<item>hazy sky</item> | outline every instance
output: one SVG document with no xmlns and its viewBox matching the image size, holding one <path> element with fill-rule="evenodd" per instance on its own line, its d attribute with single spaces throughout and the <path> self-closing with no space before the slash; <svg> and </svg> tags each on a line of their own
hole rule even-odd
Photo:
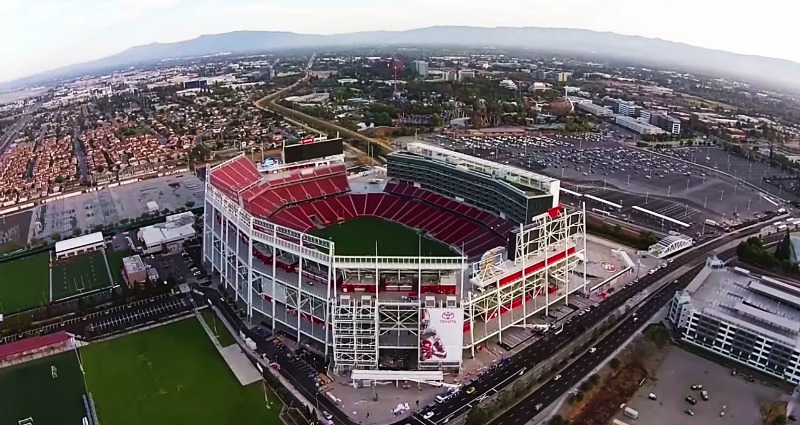
<svg viewBox="0 0 800 425">
<path fill-rule="evenodd" d="M 401 30 L 437 25 L 506 26 L 531 26 L 581 28 L 658 38 L 736 52 L 783 58 L 800 62 L 800 33 L 796 20 L 800 13 L 800 5 L 793 1 L 761 0 L 756 2 L 740 0 L 399 0 L 392 1 L 342 0 L 0 0 L 0 82 L 67 65 L 105 57 L 133 46 L 157 42 L 171 42 L 194 38 L 200 35 L 242 30 L 275 30 L 323 34 L 371 30 Z"/>
</svg>

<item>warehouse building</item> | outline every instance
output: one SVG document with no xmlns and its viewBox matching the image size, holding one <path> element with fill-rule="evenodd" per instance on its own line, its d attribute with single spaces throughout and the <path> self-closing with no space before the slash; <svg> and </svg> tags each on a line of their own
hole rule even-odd
<svg viewBox="0 0 800 425">
<path fill-rule="evenodd" d="M 196 231 L 194 227 L 195 216 L 190 212 L 186 212 L 173 215 L 167 217 L 165 222 L 141 228 L 137 234 L 137 239 L 139 243 L 136 247 L 138 251 L 148 254 L 166 251 L 173 251 L 181 249 L 183 242 L 196 238 Z"/>
<path fill-rule="evenodd" d="M 594 104 L 590 101 L 583 101 L 574 103 L 576 108 L 577 109 L 592 115 L 603 118 L 609 118 L 613 116 L 613 111 L 606 107 Z"/>
<path fill-rule="evenodd" d="M 684 290 L 676 292 L 669 305 L 668 314 L 669 324 L 682 340 L 742 364 L 796 385 L 800 382 L 800 288 L 768 277 L 752 275 L 750 271 L 736 267 L 728 268 L 714 256 L 706 261 L 706 266 Z"/>
<path fill-rule="evenodd" d="M 102 232 L 97 232 L 89 234 L 65 240 L 56 242 L 55 247 L 55 255 L 56 259 L 62 259 L 94 251 L 103 248 L 105 243 Z"/>
<path fill-rule="evenodd" d="M 655 135 L 664 133 L 664 130 L 651 124 L 644 122 L 628 116 L 618 114 L 614 116 L 614 122 L 619 125 L 642 135 Z"/>
</svg>

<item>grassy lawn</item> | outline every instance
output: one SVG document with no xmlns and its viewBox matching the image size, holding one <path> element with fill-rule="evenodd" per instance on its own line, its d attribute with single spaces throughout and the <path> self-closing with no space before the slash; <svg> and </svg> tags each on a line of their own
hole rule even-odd
<svg viewBox="0 0 800 425">
<path fill-rule="evenodd" d="M 53 269 L 52 296 L 53 300 L 59 300 L 64 298 L 102 288 L 111 286 L 110 279 L 106 265 L 103 252 L 100 251 L 69 258 L 54 263 Z"/>
<path fill-rule="evenodd" d="M 212 310 L 209 308 L 201 311 L 201 316 L 209 328 L 216 333 L 216 337 L 221 346 L 225 347 L 236 344 L 236 340 L 225 325 L 221 323 Z"/>
<path fill-rule="evenodd" d="M 115 284 L 123 284 L 121 271 L 123 267 L 123 258 L 133 255 L 133 252 L 127 250 L 123 251 L 117 251 L 112 248 L 106 249 L 105 253 L 108 261 L 109 268 L 111 272 Z"/>
<path fill-rule="evenodd" d="M 49 251 L 0 264 L 0 312 L 7 314 L 47 304 L 49 300 Z"/>
<path fill-rule="evenodd" d="M 151 330 L 92 345 L 81 349 L 89 389 L 93 394 L 100 422 L 104 425 L 170 425 L 179 424 L 206 425 L 281 424 L 278 416 L 280 409 L 276 398 L 268 397 L 276 404 L 268 407 L 265 401 L 265 388 L 262 381 L 242 388 L 198 322 L 191 318 Z"/>
<path fill-rule="evenodd" d="M 417 232 L 396 223 L 375 218 L 363 217 L 325 228 L 311 231 L 314 236 L 335 241 L 336 255 L 375 255 L 377 241 L 378 255 L 387 256 L 416 256 L 421 251 L 422 256 L 443 256 L 450 257 L 458 255 L 445 244 L 422 236 L 420 245 L 420 236 Z"/>
<path fill-rule="evenodd" d="M 86 414 L 84 409 L 83 396 L 85 388 L 76 355 L 73 350 L 64 353 L 27 362 L 6 368 L 0 369 L 0 390 L 3 394 L 0 398 L 0 424 L 18 425 L 19 421 L 30 417 L 35 425 L 51 425 L 80 424 L 82 419 Z M 51 366 L 56 366 L 56 379 L 52 376 Z"/>
</svg>

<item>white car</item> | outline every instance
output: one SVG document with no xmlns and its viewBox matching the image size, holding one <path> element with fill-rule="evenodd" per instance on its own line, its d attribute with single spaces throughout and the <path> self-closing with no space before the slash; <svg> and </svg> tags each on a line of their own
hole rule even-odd
<svg viewBox="0 0 800 425">
<path fill-rule="evenodd" d="M 561 374 L 557 374 L 553 379 L 555 380 L 553 381 L 556 381 L 560 379 L 561 378 Z"/>
<path fill-rule="evenodd" d="M 596 351 L 596 347 L 591 347 L 593 348 L 590 348 L 589 352 L 590 354 L 595 352 Z"/>
<path fill-rule="evenodd" d="M 426 412 L 423 416 L 424 419 L 429 419 L 434 416 L 434 412 L 430 411 L 428 412 Z"/>
</svg>

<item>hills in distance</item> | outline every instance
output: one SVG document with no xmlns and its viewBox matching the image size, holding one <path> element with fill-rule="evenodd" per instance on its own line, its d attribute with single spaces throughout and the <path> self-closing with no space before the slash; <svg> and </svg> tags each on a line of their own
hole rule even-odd
<svg viewBox="0 0 800 425">
<path fill-rule="evenodd" d="M 118 54 L 94 61 L 62 68 L 15 81 L 13 85 L 38 83 L 55 79 L 117 69 L 143 63 L 226 53 L 238 54 L 304 48 L 328 48 L 375 45 L 493 47 L 523 48 L 540 52 L 570 54 L 595 60 L 613 60 L 649 66 L 735 78 L 800 91 L 800 64 L 787 60 L 720 51 L 657 39 L 578 29 L 523 27 L 501 27 L 493 28 L 454 26 L 436 26 L 402 31 L 376 31 L 329 35 L 318 35 L 268 31 L 241 31 L 211 35 L 203 35 L 194 39 L 172 43 L 156 43 L 130 48 Z"/>
</svg>

